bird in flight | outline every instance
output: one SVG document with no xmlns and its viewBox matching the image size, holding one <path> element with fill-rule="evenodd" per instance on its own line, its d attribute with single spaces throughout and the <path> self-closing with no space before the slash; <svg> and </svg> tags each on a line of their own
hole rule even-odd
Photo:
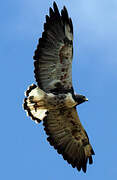
<svg viewBox="0 0 117 180">
<path fill-rule="evenodd" d="M 68 14 L 66 7 L 63 7 L 60 14 L 57 6 L 55 2 L 53 4 L 53 10 L 51 7 L 49 10 L 49 15 L 50 16 L 46 15 L 46 21 L 44 25 L 44 30 L 38 44 L 33 58 L 34 60 L 34 72 L 37 85 L 33 84 L 28 88 L 25 94 L 24 105 L 24 109 L 27 113 L 35 122 L 39 123 L 43 120 L 44 129 L 48 137 L 47 139 L 52 146 L 56 149 L 59 154 L 62 154 L 63 158 L 74 168 L 76 167 L 79 172 L 82 169 L 85 173 L 87 169 L 87 163 L 92 164 L 93 162 L 92 155 L 94 155 L 94 152 L 89 140 L 88 136 L 80 121 L 77 113 L 76 106 L 88 100 L 85 96 L 75 93 L 72 84 L 72 68 L 73 46 L 73 28 L 72 21 Z"/>
</svg>

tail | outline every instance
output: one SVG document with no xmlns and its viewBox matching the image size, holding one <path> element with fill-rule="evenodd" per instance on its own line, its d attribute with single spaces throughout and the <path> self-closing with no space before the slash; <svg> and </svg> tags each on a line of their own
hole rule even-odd
<svg viewBox="0 0 117 180">
<path fill-rule="evenodd" d="M 46 93 L 34 84 L 32 84 L 32 85 L 28 87 L 27 91 L 25 93 L 26 98 L 24 99 L 24 103 L 23 105 L 24 109 L 27 113 L 27 115 L 31 117 L 32 120 L 36 120 L 34 121 L 38 123 L 41 122 L 47 115 L 47 109 L 44 108 L 44 101 L 46 94 Z"/>
</svg>

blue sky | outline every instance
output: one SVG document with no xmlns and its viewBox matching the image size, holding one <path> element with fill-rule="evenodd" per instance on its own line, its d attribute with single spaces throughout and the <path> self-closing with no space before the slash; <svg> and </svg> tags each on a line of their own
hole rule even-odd
<svg viewBox="0 0 117 180">
<path fill-rule="evenodd" d="M 49 7 L 52 6 L 53 0 L 32 0 L 16 0 L 8 1 L 1 2 L 1 6 L 0 14 L 1 18 L 0 35 L 0 54 L 1 64 L 0 68 L 1 86 L 1 116 L 0 137 L 1 141 L 0 156 L 1 154 L 0 163 L 1 168 L 0 179 L 5 180 L 9 179 L 16 180 L 33 180 L 31 179 L 38 180 L 42 179 L 53 180 L 57 180 L 64 179 L 71 180 L 81 179 L 94 180 L 104 179 L 108 180 L 117 178 L 117 158 L 116 154 L 117 150 L 117 97 L 117 0 L 71 0 L 73 1 L 59 0 L 56 1 L 60 9 L 65 5 L 67 7 L 69 14 L 72 18 L 74 27 L 74 50 L 73 73 L 73 84 L 76 92 L 86 95 L 89 99 L 88 103 L 81 104 L 78 108 L 80 118 L 89 136 L 92 145 L 95 151 L 94 164 L 88 167 L 87 173 L 79 172 L 66 163 L 49 144 L 46 140 L 46 137 L 42 124 L 37 125 L 27 117 L 22 108 L 22 103 L 27 86 L 35 82 L 33 71 L 33 53 L 37 45 L 38 39 L 40 37 L 43 30 L 43 24 L 45 21 L 45 16 L 48 12 Z"/>
</svg>

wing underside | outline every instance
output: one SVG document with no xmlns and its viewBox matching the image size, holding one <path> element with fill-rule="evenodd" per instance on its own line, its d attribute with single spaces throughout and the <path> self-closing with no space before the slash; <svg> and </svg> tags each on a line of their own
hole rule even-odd
<svg viewBox="0 0 117 180">
<path fill-rule="evenodd" d="M 34 71 L 36 80 L 40 88 L 47 92 L 51 92 L 56 89 L 59 91 L 59 89 L 71 89 L 72 85 L 72 66 L 73 46 L 73 28 L 71 18 L 69 18 L 66 8 L 64 7 L 60 14 L 57 7 L 56 3 L 54 1 L 53 8 L 54 9 L 50 8 L 50 11 L 49 16 L 46 16 L 46 22 L 44 25 L 44 31 L 42 35 L 42 38 L 39 39 L 39 43 L 35 52 L 34 58 L 35 62 L 34 63 L 35 69 Z"/>
<path fill-rule="evenodd" d="M 89 139 L 86 132 L 81 124 L 77 113 L 76 108 L 71 108 L 69 109 L 61 109 L 54 111 L 50 111 L 44 121 L 45 130 L 48 136 L 48 140 L 52 146 L 54 146 L 55 149 L 57 149 L 58 153 L 62 154 L 63 158 L 74 167 L 75 167 L 80 171 L 82 167 L 82 171 L 86 172 L 87 164 L 88 160 L 90 165 L 91 164 L 93 163 L 92 158 L 92 154 L 93 156 L 94 152 L 89 142 Z"/>
</svg>

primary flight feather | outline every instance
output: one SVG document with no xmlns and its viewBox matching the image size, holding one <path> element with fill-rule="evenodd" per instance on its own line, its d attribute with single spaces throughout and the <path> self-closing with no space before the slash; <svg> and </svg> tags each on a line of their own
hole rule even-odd
<svg viewBox="0 0 117 180">
<path fill-rule="evenodd" d="M 40 39 L 36 50 L 34 56 L 34 68 L 35 78 L 37 82 L 37 85 L 32 84 L 26 91 L 26 97 L 24 100 L 24 108 L 32 119 L 33 120 L 38 123 L 43 121 L 44 128 L 48 137 L 47 139 L 50 143 L 58 152 L 60 154 L 62 154 L 63 158 L 74 167 L 76 167 L 80 172 L 81 168 L 85 173 L 87 168 L 87 161 L 90 165 L 93 163 L 92 156 L 94 153 L 87 134 L 82 125 L 80 121 L 76 110 L 76 106 L 88 100 L 84 95 L 75 94 L 72 85 L 72 68 L 73 46 L 73 27 L 71 18 L 69 18 L 68 13 L 66 8 L 64 6 L 60 14 L 57 6 L 55 2 L 53 4 L 53 10 L 51 7 L 49 10 L 49 15 L 46 16 L 46 22 L 44 25 L 44 31 Z"/>
</svg>

